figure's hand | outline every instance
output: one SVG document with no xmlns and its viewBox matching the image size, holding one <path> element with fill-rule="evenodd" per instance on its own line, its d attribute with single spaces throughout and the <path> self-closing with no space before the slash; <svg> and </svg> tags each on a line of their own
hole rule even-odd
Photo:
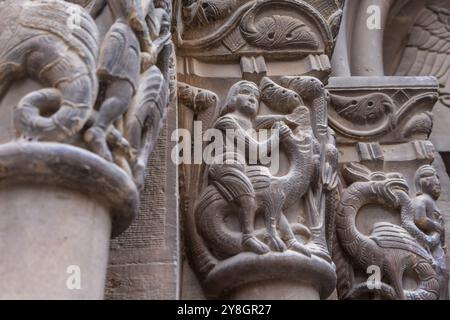
<svg viewBox="0 0 450 320">
<path fill-rule="evenodd" d="M 433 248 L 439 244 L 441 239 L 439 234 L 434 234 L 430 236 L 427 236 L 427 238 L 426 238 L 430 248 Z"/>
<path fill-rule="evenodd" d="M 274 124 L 273 129 L 278 130 L 280 139 L 282 140 L 288 138 L 286 137 L 290 137 L 292 133 L 291 129 L 283 122 L 278 122 Z"/>
<path fill-rule="evenodd" d="M 151 46 L 148 51 L 145 52 L 141 52 L 140 56 L 141 60 L 141 72 L 144 72 L 157 63 L 158 55 L 157 49 L 153 46 Z"/>
</svg>

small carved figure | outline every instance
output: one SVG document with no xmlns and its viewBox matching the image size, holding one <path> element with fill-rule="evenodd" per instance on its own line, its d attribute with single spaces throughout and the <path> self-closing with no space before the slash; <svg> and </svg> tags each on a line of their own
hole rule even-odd
<svg viewBox="0 0 450 320">
<path fill-rule="evenodd" d="M 415 210 L 414 221 L 417 226 L 425 235 L 426 243 L 423 244 L 430 252 L 435 262 L 435 268 L 442 279 L 441 284 L 441 299 L 448 296 L 448 272 L 445 255 L 446 251 L 445 242 L 445 231 L 444 222 L 441 214 L 436 202 L 441 193 L 441 185 L 436 170 L 430 165 L 424 165 L 417 170 L 415 178 L 416 196 L 414 199 Z"/>
<path fill-rule="evenodd" d="M 216 165 L 212 165 L 209 171 L 209 175 L 214 185 L 224 197 L 226 201 L 235 204 L 239 211 L 238 215 L 242 230 L 242 244 L 245 250 L 261 254 L 271 251 L 267 246 L 256 238 L 254 234 L 254 221 L 256 209 L 255 196 L 255 192 L 251 183 L 245 173 L 245 160 L 239 162 L 239 159 L 246 159 L 245 154 L 237 154 L 232 150 L 232 157 L 230 160 L 229 153 L 225 153 L 228 159 L 218 159 L 225 160 L 225 164 Z M 253 120 L 256 116 L 258 111 L 260 95 L 259 90 L 253 83 L 245 81 L 240 81 L 231 88 L 224 107 L 219 118 L 214 127 L 226 133 L 227 130 L 234 130 L 237 138 L 242 141 L 252 150 L 256 150 L 262 147 L 270 150 L 271 143 L 273 143 L 273 138 L 262 143 L 258 143 L 253 137 L 248 134 L 248 130 L 253 128 Z"/>
<path fill-rule="evenodd" d="M 144 11 L 140 1 L 115 1 L 107 1 L 116 19 L 105 38 L 100 55 L 97 73 L 104 87 L 104 99 L 99 109 L 99 113 L 94 124 L 85 134 L 85 140 L 91 150 L 107 160 L 112 161 L 113 157 L 108 147 L 106 135 L 111 125 L 121 117 L 127 111 L 131 101 L 137 90 L 141 69 L 141 63 L 146 68 L 155 63 L 159 49 L 151 41 L 149 29 L 145 22 L 145 18 L 151 5 L 147 5 Z M 125 150 L 131 150 L 128 142 L 124 139 L 118 139 L 118 145 Z M 161 46 L 165 43 L 161 42 Z"/>
<path fill-rule="evenodd" d="M 210 184 L 204 191 L 198 202 L 196 213 L 198 228 L 211 246 L 220 256 L 229 257 L 244 251 L 250 251 L 261 254 L 266 253 L 272 250 L 282 252 L 288 249 L 310 256 L 308 248 L 296 239 L 293 228 L 306 237 L 310 236 L 309 230 L 301 225 L 291 226 L 283 212 L 289 208 L 300 198 L 304 196 L 309 188 L 313 173 L 314 162 L 312 148 L 312 131 L 309 110 L 305 107 L 298 107 L 293 115 L 284 118 L 296 129 L 295 135 L 288 126 L 282 122 L 276 121 L 271 124 L 279 131 L 279 140 L 285 151 L 290 163 L 289 173 L 281 177 L 273 176 L 267 167 L 256 165 L 248 165 L 244 155 L 230 152 L 227 158 L 232 160 L 220 165 L 214 164 L 209 169 Z M 252 129 L 259 103 L 259 90 L 252 82 L 240 81 L 232 87 L 220 117 L 214 127 L 224 132 L 231 129 L 236 133 L 236 138 L 245 143 L 246 149 L 255 150 L 259 148 L 271 149 L 278 137 L 272 136 L 269 140 L 259 143 L 245 131 Z M 238 212 L 242 233 L 242 239 L 238 239 L 233 232 L 225 230 L 223 218 L 235 210 Z M 264 234 L 255 234 L 254 221 L 256 212 L 263 214 L 266 227 Z M 268 246 L 259 239 L 264 239 Z"/>
</svg>

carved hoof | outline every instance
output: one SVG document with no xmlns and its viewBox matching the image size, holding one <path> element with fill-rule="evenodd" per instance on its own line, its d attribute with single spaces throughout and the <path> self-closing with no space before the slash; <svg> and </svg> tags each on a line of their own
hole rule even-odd
<svg viewBox="0 0 450 320">
<path fill-rule="evenodd" d="M 260 241 L 253 235 L 244 235 L 242 240 L 242 244 L 244 251 L 252 252 L 258 254 L 265 254 L 270 252 L 270 248 L 265 244 Z"/>
<path fill-rule="evenodd" d="M 112 162 L 112 155 L 107 145 L 105 132 L 99 128 L 93 127 L 88 130 L 84 135 L 84 139 L 88 146 L 90 150 L 108 161 Z"/>
<path fill-rule="evenodd" d="M 296 240 L 294 239 L 292 239 L 287 242 L 288 248 L 290 250 L 292 250 L 307 256 L 310 257 L 311 257 L 311 251 L 305 246 L 301 244 Z"/>
<path fill-rule="evenodd" d="M 286 251 L 287 250 L 287 246 L 285 244 L 278 236 L 269 234 L 266 234 L 265 237 L 264 236 L 266 242 L 273 251 L 282 252 Z"/>
</svg>

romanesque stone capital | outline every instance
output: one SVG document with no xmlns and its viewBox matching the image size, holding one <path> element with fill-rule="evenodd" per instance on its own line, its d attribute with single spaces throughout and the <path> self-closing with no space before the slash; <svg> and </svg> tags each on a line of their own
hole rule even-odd
<svg viewBox="0 0 450 320">
<path fill-rule="evenodd" d="M 0 10 L 2 29 L 0 34 L 1 56 L 0 70 L 2 107 L 0 158 L 1 197 L 5 197 L 9 188 L 24 193 L 25 201 L 36 198 L 35 203 L 10 203 L 0 222 L 0 228 L 10 228 L 16 232 L 22 249 L 30 239 L 12 221 L 19 220 L 26 225 L 25 229 L 50 247 L 36 246 L 36 255 L 54 262 L 49 274 L 66 263 L 76 264 L 79 260 L 94 285 L 78 297 L 102 298 L 109 237 L 119 235 L 131 224 L 139 206 L 139 193 L 142 187 L 148 158 L 159 135 L 171 94 L 173 61 L 170 29 L 171 3 L 151 1 L 144 8 L 139 1 L 104 1 L 22 0 L 17 1 L 1 1 Z M 26 291 L 22 297 L 71 297 L 70 293 L 55 285 L 54 289 L 45 286 L 42 294 Z M 17 262 L 23 266 L 13 276 L 23 276 L 27 262 L 38 258 L 26 250 Z M 48 251 L 59 242 L 67 240 L 66 252 L 52 257 Z M 81 252 L 90 250 L 91 245 L 100 262 L 80 256 Z M 103 13 L 112 16 L 110 26 L 98 21 L 97 17 Z M 29 286 L 20 282 L 2 290 L 2 294 L 16 294 L 15 285 Z M 58 209 L 67 218 L 58 225 L 54 219 Z M 12 271 L 5 266 L 6 273 L 2 273 L 2 284 Z M 15 261 L 8 250 L 3 260 Z M 79 229 L 78 235 L 70 232 L 70 224 Z M 40 219 L 27 219 L 33 212 Z M 65 200 L 51 202 L 54 196 Z M 99 24 L 107 33 L 101 34 Z M 58 276 L 49 282 L 60 281 Z M 78 203 L 81 213 L 75 209 Z"/>
</svg>

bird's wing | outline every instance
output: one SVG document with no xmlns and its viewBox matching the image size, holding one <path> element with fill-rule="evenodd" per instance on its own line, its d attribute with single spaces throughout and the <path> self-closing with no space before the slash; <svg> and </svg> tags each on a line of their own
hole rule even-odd
<svg viewBox="0 0 450 320">
<path fill-rule="evenodd" d="M 449 107 L 450 91 L 450 11 L 444 8 L 436 6 L 428 6 L 420 12 L 413 27 L 410 32 L 409 38 L 396 74 L 399 76 L 434 76 L 438 78 L 441 88 L 442 99 Z"/>
<path fill-rule="evenodd" d="M 379 223 L 375 225 L 370 237 L 373 240 L 377 243 L 380 247 L 388 249 L 397 249 L 407 251 L 418 255 L 427 260 L 429 260 L 430 256 L 405 229 L 399 226 L 394 225 L 390 223 Z"/>
</svg>

